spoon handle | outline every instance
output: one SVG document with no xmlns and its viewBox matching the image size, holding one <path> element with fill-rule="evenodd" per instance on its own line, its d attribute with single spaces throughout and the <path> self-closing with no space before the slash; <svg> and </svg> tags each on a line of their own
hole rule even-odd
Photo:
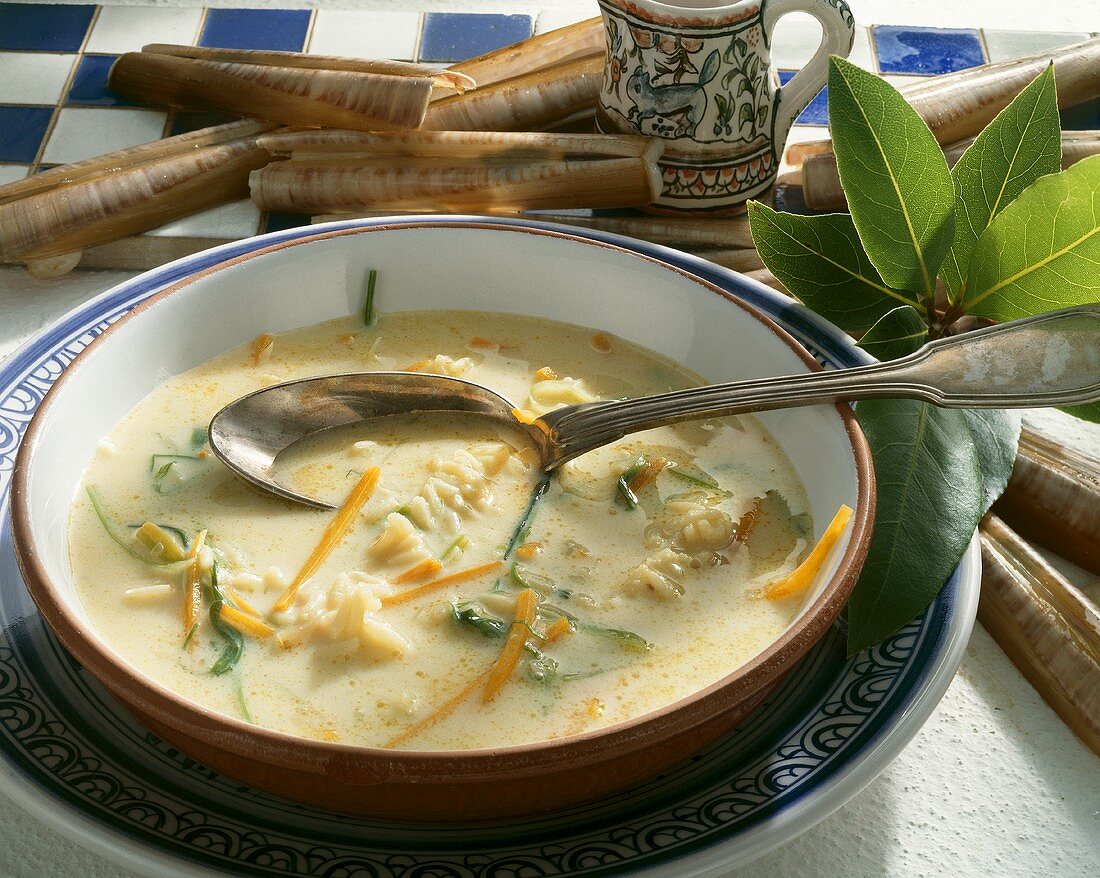
<svg viewBox="0 0 1100 878">
<path fill-rule="evenodd" d="M 589 450 L 633 432 L 692 419 L 866 398 L 914 398 L 947 408 L 1013 408 L 1068 405 L 1100 400 L 1100 305 L 1086 305 L 1011 322 L 928 343 L 915 353 L 897 360 L 855 368 L 712 385 L 629 400 L 583 404 L 556 410 L 541 419 L 549 430 L 550 449 L 548 469 Z"/>
</svg>

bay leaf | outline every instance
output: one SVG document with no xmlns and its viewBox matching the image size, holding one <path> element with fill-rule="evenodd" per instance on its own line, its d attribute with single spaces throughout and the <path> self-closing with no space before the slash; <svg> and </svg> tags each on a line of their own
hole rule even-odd
<svg viewBox="0 0 1100 878">
<path fill-rule="evenodd" d="M 898 302 L 916 306 L 920 304 L 914 294 L 894 291 L 886 285 L 865 253 L 850 214 L 801 215 L 776 211 L 753 200 L 747 205 L 750 227 L 757 250 L 766 267 L 796 296 L 817 313 L 848 330 L 859 331 L 868 328 Z"/>
<path fill-rule="evenodd" d="M 920 313 L 914 307 L 903 305 L 891 310 L 879 320 L 860 338 L 858 345 L 876 358 L 883 361 L 895 359 L 911 353 L 924 344 L 927 339 L 929 327 Z"/>
<path fill-rule="evenodd" d="M 830 58 L 828 82 L 830 125 L 839 174 L 854 223 L 868 256 L 887 285 L 893 289 L 919 291 L 927 302 L 933 298 L 938 270 L 953 240 L 954 212 L 953 184 L 944 154 L 926 124 L 898 92 L 884 80 L 834 55 Z"/>
<path fill-rule="evenodd" d="M 885 638 L 919 614 L 932 601 L 959 562 L 980 519 L 982 500 L 982 474 L 967 420 L 960 410 L 942 409 L 918 401 L 882 399 L 861 401 L 856 412 L 871 447 L 877 484 L 876 521 L 866 561 L 848 605 L 849 622 L 848 651 L 850 656 Z"/>
<path fill-rule="evenodd" d="M 955 184 L 955 218 L 954 239 L 940 271 L 953 301 L 963 297 L 966 287 L 966 275 L 976 241 L 994 217 L 1041 176 L 1058 172 L 1061 164 L 1061 135 L 1053 66 L 1050 66 L 1012 100 L 977 137 L 950 172 Z"/>
<path fill-rule="evenodd" d="M 961 410 L 968 425 L 981 468 L 982 484 L 981 514 L 984 515 L 1005 490 L 1012 473 L 1021 429 L 1021 418 L 1019 412 L 997 409 Z"/>
<path fill-rule="evenodd" d="M 1041 177 L 998 214 L 978 239 L 971 258 L 963 307 L 967 312 L 1005 321 L 1076 305 L 1100 301 L 1100 154 L 1080 161 L 1065 171 Z"/>
</svg>

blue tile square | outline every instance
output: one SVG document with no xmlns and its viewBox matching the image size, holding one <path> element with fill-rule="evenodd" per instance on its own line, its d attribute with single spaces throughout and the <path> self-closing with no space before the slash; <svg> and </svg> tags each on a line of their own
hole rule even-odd
<svg viewBox="0 0 1100 878">
<path fill-rule="evenodd" d="M 311 215 L 286 212 L 271 211 L 267 213 L 262 224 L 262 233 L 267 233 L 285 230 L 310 225 L 311 221 Z"/>
<path fill-rule="evenodd" d="M 108 75 L 111 67 L 118 56 L 110 55 L 84 55 L 79 63 L 66 99 L 66 104 L 73 105 L 100 106 L 135 106 L 138 105 L 108 88 Z"/>
<path fill-rule="evenodd" d="M 533 25 L 531 16 L 469 13 L 442 13 L 430 12 L 425 15 L 419 59 L 426 62 L 454 62 L 468 59 L 528 38 L 532 35 Z"/>
<path fill-rule="evenodd" d="M 216 8 L 208 11 L 199 45 L 209 47 L 290 51 L 301 51 L 304 46 L 311 15 L 311 10 L 257 9 L 234 9 Z"/>
<path fill-rule="evenodd" d="M 95 5 L 76 5 L 0 3 L 0 49 L 60 52 L 74 52 L 80 49 L 94 14 Z"/>
<path fill-rule="evenodd" d="M 984 64 L 986 59 L 977 30 L 887 26 L 875 26 L 872 31 L 879 62 L 880 71 L 885 74 L 938 75 Z"/>
<path fill-rule="evenodd" d="M 828 125 L 828 90 L 826 86 L 820 91 L 795 120 L 795 124 L 812 125 Z M 785 84 L 794 76 L 797 71 L 790 71 L 780 70 L 778 73 L 781 86 Z"/>
<path fill-rule="evenodd" d="M 13 106 L 0 106 L 0 162 L 30 163 L 34 161 L 47 130 L 54 111 L 53 107 Z"/>
</svg>

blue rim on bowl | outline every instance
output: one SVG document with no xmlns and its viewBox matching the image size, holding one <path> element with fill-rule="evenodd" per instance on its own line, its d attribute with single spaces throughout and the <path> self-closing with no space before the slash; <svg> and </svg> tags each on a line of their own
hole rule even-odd
<svg viewBox="0 0 1100 878">
<path fill-rule="evenodd" d="M 889 711 L 865 722 L 852 721 L 851 707 L 842 714 L 854 731 L 835 747 L 813 735 L 805 764 L 786 781 L 772 782 L 770 795 L 766 784 L 756 803 L 735 820 L 719 820 L 713 827 L 693 833 L 686 818 L 683 822 L 683 838 L 660 852 L 649 850 L 647 863 L 636 858 L 629 868 L 645 867 L 656 857 L 665 861 L 670 857 L 691 856 L 703 859 L 715 849 L 715 835 L 729 836 L 733 822 L 739 826 L 732 834 L 744 839 L 755 834 L 754 849 L 759 849 L 783 824 L 791 825 L 792 810 L 812 799 L 822 801 L 832 795 L 832 806 L 839 805 L 837 789 L 844 788 L 843 799 L 851 794 L 853 782 L 867 774 L 866 761 L 832 765 L 832 771 L 821 772 L 823 767 L 838 750 L 845 750 L 858 739 L 863 752 L 881 750 L 898 739 L 883 740 L 886 732 L 898 726 L 898 713 Z M 114 318 L 156 290 L 205 266 L 239 253 L 332 228 L 351 228 L 379 220 L 366 223 L 338 223 L 325 227 L 281 233 L 225 247 L 171 265 L 125 284 L 69 315 L 10 359 L 4 371 L 15 378 L 26 373 L 33 362 L 58 357 L 61 364 L 72 358 L 65 343 L 71 340 L 70 350 L 86 340 L 88 323 L 101 326 L 104 318 Z M 953 591 L 948 591 L 916 627 L 920 630 L 902 632 L 903 645 L 892 642 L 884 646 L 881 656 L 894 656 L 881 662 L 866 658 L 878 673 L 883 692 L 862 701 L 877 704 L 888 695 L 896 701 L 898 693 L 890 689 L 889 677 L 880 664 L 902 675 L 911 687 L 895 707 L 907 716 L 922 712 L 914 705 L 933 705 L 947 683 L 942 678 L 945 667 L 952 671 L 960 656 L 958 619 L 967 627 L 972 616 L 969 606 L 959 607 L 953 599 Z M 814 347 L 823 358 L 837 364 L 855 363 L 860 358 L 837 332 L 766 288 L 674 251 L 608 235 L 592 234 L 591 238 L 649 253 L 700 275 L 709 274 L 712 281 L 730 287 L 784 321 Z M 27 405 L 28 412 L 37 403 L 33 398 L 54 376 L 52 368 L 40 373 Z M 934 666 L 940 674 L 932 687 L 924 673 Z M 12 446 L 18 438 L 19 423 L 12 421 Z M 957 575 L 953 590 L 958 590 L 968 579 Z M 746 731 L 734 733 L 744 746 Z M 838 778 L 847 778 L 846 785 L 837 786 Z M 478 222 L 475 218 L 462 218 L 463 222 Z M 898 654 L 907 657 L 899 665 Z M 43 350 L 49 350 L 50 356 L 42 357 Z M 778 762 L 781 775 L 784 760 Z M 826 813 L 819 810 L 814 819 Z"/>
</svg>

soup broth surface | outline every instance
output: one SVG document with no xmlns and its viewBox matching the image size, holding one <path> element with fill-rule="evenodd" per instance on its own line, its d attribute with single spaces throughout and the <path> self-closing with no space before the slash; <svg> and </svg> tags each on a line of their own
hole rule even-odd
<svg viewBox="0 0 1100 878">
<path fill-rule="evenodd" d="M 162 383 L 100 443 L 71 511 L 70 556 L 79 594 L 96 629 L 128 663 L 166 687 L 219 712 L 294 735 L 360 745 L 426 749 L 480 748 L 535 742 L 605 727 L 657 709 L 726 677 L 775 639 L 801 610 L 803 594 L 769 601 L 763 588 L 792 571 L 807 554 L 813 531 L 804 490 L 779 445 L 752 416 L 693 422 L 638 433 L 565 464 L 534 503 L 541 476 L 520 432 L 459 415 L 406 416 L 327 431 L 289 448 L 276 463 L 279 479 L 297 490 L 340 505 L 375 467 L 378 483 L 344 528 L 331 528 L 337 513 L 284 502 L 239 482 L 209 451 L 204 427 L 219 408 L 241 395 L 278 382 L 346 371 L 405 369 L 454 375 L 487 385 L 511 400 L 527 419 L 572 403 L 643 395 L 701 384 L 700 377 L 652 352 L 588 328 L 511 315 L 442 311 L 384 314 L 370 327 L 351 317 L 256 340 Z M 328 530 L 332 548 L 284 607 L 278 605 Z"/>
</svg>

